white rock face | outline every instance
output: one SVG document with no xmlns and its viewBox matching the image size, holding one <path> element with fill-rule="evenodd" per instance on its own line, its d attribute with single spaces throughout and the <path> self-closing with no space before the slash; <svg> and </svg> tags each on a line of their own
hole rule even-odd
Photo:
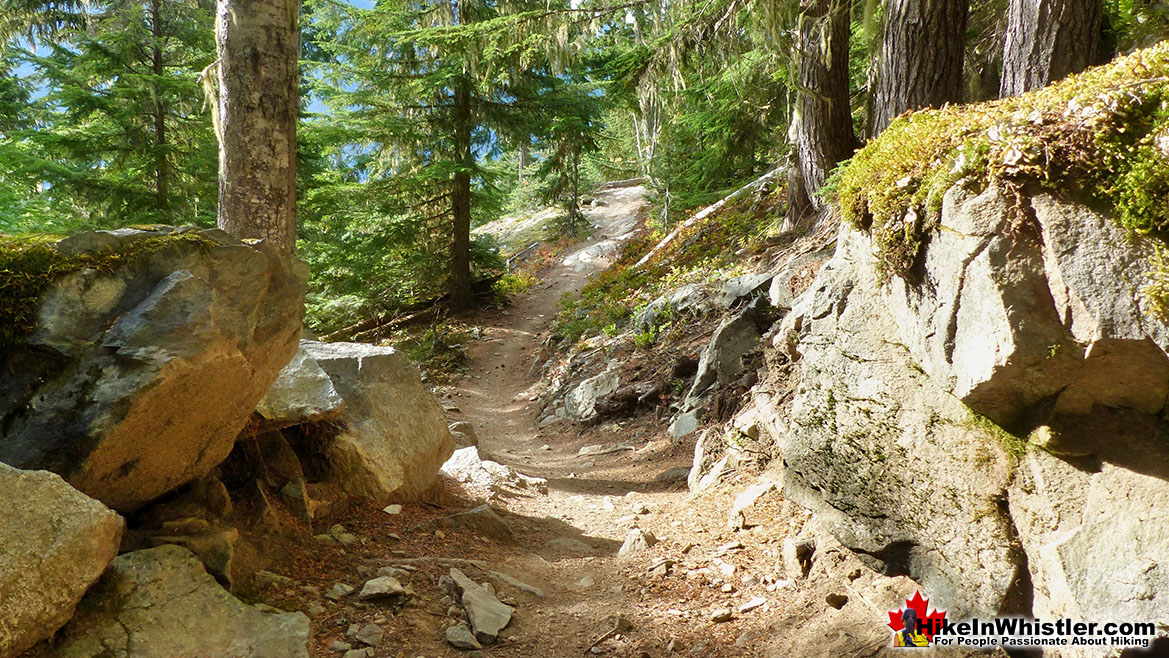
<svg viewBox="0 0 1169 658">
<path fill-rule="evenodd" d="M 883 283 L 877 278 L 873 246 L 866 235 L 842 226 L 836 252 L 782 322 L 772 344 L 795 362 L 795 391 L 761 385 L 754 390 L 757 425 L 783 452 L 783 495 L 815 511 L 840 541 L 872 564 L 911 576 L 953 614 L 1015 613 L 1086 618 L 1169 619 L 1169 536 L 1154 518 L 1169 508 L 1169 427 L 1164 418 L 1169 389 L 1169 326 L 1143 311 L 1140 300 L 1145 274 L 1153 269 L 1151 239 L 1128 235 L 1095 210 L 1040 193 L 1028 199 L 1035 221 L 1015 228 L 1012 198 L 993 188 L 977 195 L 957 186 L 946 193 L 940 230 L 931 236 L 911 277 Z M 1015 437 L 974 416 L 972 411 L 1016 432 Z M 1025 448 L 1028 436 L 1044 450 Z"/>
<path fill-rule="evenodd" d="M 336 390 L 329 376 L 311 356 L 301 347 L 290 362 L 279 374 L 275 382 L 257 405 L 256 412 L 268 421 L 300 423 L 335 417 L 344 409 L 344 400 Z"/>
<path fill-rule="evenodd" d="M 0 463 L 0 658 L 11 658 L 51 635 L 69 620 L 86 590 L 94 583 L 117 554 L 124 523 L 116 513 L 72 488 L 57 475 L 43 471 L 21 471 Z"/>
<path fill-rule="evenodd" d="M 340 419 L 348 428 L 324 447 L 330 480 L 351 494 L 377 500 L 415 500 L 432 484 L 442 465 L 454 451 L 454 444 L 441 404 L 422 384 L 419 371 L 406 356 L 392 348 L 353 343 L 325 343 L 302 340 L 302 349 L 327 374 L 335 390 L 346 403 Z"/>
</svg>

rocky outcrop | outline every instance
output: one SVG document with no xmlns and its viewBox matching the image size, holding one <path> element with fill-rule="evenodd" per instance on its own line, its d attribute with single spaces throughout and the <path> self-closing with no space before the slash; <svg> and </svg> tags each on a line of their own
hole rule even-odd
<svg viewBox="0 0 1169 658">
<path fill-rule="evenodd" d="M 321 447 L 323 478 L 348 494 L 378 500 L 416 500 L 433 483 L 440 468 L 454 451 L 454 443 L 440 403 L 422 384 L 419 371 L 406 356 L 392 348 L 353 343 L 324 343 L 302 340 L 302 348 L 307 358 L 300 362 L 305 368 L 310 361 L 327 373 L 333 388 L 344 402 L 344 410 L 338 418 L 344 429 Z"/>
<path fill-rule="evenodd" d="M 753 391 L 759 426 L 782 452 L 784 494 L 819 514 L 842 543 L 888 574 L 908 574 L 955 614 L 1029 613 L 1099 619 L 1169 619 L 1168 536 L 1150 519 L 1168 504 L 1169 434 L 1163 415 L 1169 384 L 1167 324 L 1141 309 L 1142 275 L 1154 269 L 1149 240 L 1124 234 L 1105 214 L 1041 192 L 1025 198 L 1022 226 L 1012 196 L 994 188 L 978 193 L 958 185 L 945 195 L 939 230 L 926 245 L 912 274 L 882 284 L 868 236 L 842 226 L 835 255 L 795 304 L 774 338 L 770 380 Z"/>
<path fill-rule="evenodd" d="M 164 546 L 130 553 L 117 558 L 79 607 L 77 613 L 50 650 L 49 655 L 67 658 L 235 658 L 243 656 L 309 657 L 310 621 L 301 613 L 265 612 L 241 602 L 226 591 L 205 571 L 199 560 L 186 549 L 176 546 Z"/>
<path fill-rule="evenodd" d="M 114 512 L 72 488 L 58 476 L 44 471 L 26 472 L 0 464 L 0 658 L 13 657 L 51 635 L 68 621 L 83 595 L 116 556 L 123 527 L 122 519 Z"/>
<path fill-rule="evenodd" d="M 301 264 L 289 262 L 264 244 L 245 244 L 217 231 L 121 229 L 75 235 L 56 244 L 57 257 L 94 263 L 53 280 L 40 298 L 36 326 L 20 343 L 8 345 L 1 356 L 8 374 L 0 401 L 0 460 L 20 468 L 52 470 L 78 489 L 119 511 L 130 512 L 181 485 L 204 476 L 229 454 L 237 436 L 276 375 L 294 353 L 300 331 L 306 274 Z"/>
</svg>

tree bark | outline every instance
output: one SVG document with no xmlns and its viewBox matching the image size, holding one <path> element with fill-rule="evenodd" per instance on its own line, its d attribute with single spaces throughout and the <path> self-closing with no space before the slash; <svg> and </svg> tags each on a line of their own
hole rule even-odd
<svg viewBox="0 0 1169 658">
<path fill-rule="evenodd" d="M 791 127 L 789 133 L 795 152 L 793 170 L 789 176 L 788 226 L 793 228 L 808 210 L 820 210 L 824 203 L 816 194 L 823 185 L 832 169 L 840 162 L 850 157 L 857 146 L 850 109 L 848 60 L 849 53 L 850 5 L 846 0 L 802 0 L 795 54 L 799 85 Z"/>
<path fill-rule="evenodd" d="M 267 239 L 285 254 L 292 255 L 295 250 L 296 206 L 296 128 L 299 102 L 297 82 L 299 0 L 218 0 L 216 27 L 219 58 L 219 192 L 218 226 L 235 237 Z"/>
<path fill-rule="evenodd" d="M 455 157 L 460 166 L 452 177 L 452 200 L 453 230 L 450 253 L 451 260 L 450 281 L 450 299 L 451 309 L 456 312 L 467 310 L 473 307 L 474 302 L 469 259 L 471 212 L 470 172 L 473 163 L 471 149 L 472 127 L 471 118 L 471 95 L 470 82 L 464 78 L 457 82 L 454 90 L 453 115 Z"/>
<path fill-rule="evenodd" d="M 1010 0 L 1008 5 L 1000 96 L 1005 97 L 1039 89 L 1067 75 L 1081 71 L 1095 62 L 1100 47 L 1103 9 L 1101 0 Z"/>
<path fill-rule="evenodd" d="M 166 118 L 167 120 L 167 109 L 163 99 L 163 92 L 160 86 L 160 80 L 165 74 L 164 49 L 164 39 L 161 10 L 161 0 L 152 0 L 150 7 L 153 42 L 151 46 L 152 72 L 155 77 L 153 82 L 154 104 L 154 133 L 155 143 L 154 147 L 156 200 L 159 210 L 166 212 L 169 207 L 169 191 L 170 167 L 167 152 L 168 148 Z"/>
<path fill-rule="evenodd" d="M 969 0 L 889 0 L 886 5 L 881 51 L 878 64 L 878 78 L 869 133 L 874 136 L 883 131 L 894 118 L 908 110 L 940 106 L 948 102 L 959 102 L 962 97 L 962 71 Z"/>
</svg>

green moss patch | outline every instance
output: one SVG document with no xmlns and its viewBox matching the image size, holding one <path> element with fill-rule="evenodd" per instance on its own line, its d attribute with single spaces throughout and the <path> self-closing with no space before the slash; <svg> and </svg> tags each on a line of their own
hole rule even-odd
<svg viewBox="0 0 1169 658">
<path fill-rule="evenodd" d="M 135 266 L 162 252 L 195 249 L 205 251 L 219 245 L 218 242 L 194 233 L 172 233 L 130 242 L 122 249 L 77 255 L 62 253 L 56 247 L 62 236 L 42 235 L 0 236 L 0 346 L 8 346 L 30 333 L 35 327 L 40 298 L 53 282 L 69 274 L 85 269 L 111 273 L 125 267 Z"/>
<path fill-rule="evenodd" d="M 1169 40 L 1025 95 L 991 102 L 915 112 L 896 119 L 880 137 L 862 148 L 840 172 L 837 189 L 844 220 L 873 236 L 882 276 L 902 275 L 912 267 L 930 233 L 937 228 L 943 193 L 961 179 L 982 190 L 994 183 L 1018 192 L 1029 183 L 1110 205 L 1118 222 L 1131 230 L 1169 239 Z"/>
</svg>

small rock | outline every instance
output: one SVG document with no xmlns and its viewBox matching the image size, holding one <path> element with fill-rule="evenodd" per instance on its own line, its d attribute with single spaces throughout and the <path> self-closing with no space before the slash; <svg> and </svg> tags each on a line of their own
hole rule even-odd
<svg viewBox="0 0 1169 658">
<path fill-rule="evenodd" d="M 293 587 L 297 584 L 293 579 L 264 570 L 260 570 L 254 576 L 254 580 L 256 588 L 262 588 L 270 586 L 289 587 Z"/>
<path fill-rule="evenodd" d="M 628 533 L 625 541 L 618 552 L 619 557 L 624 557 L 649 548 L 656 544 L 657 540 L 651 531 L 635 528 Z"/>
<path fill-rule="evenodd" d="M 405 589 L 396 578 L 389 576 L 380 576 L 366 582 L 357 598 L 362 601 L 366 601 L 403 596 L 407 593 Z"/>
<path fill-rule="evenodd" d="M 329 643 L 328 648 L 330 650 L 339 653 L 343 653 L 348 651 L 353 648 L 350 643 L 338 640 L 335 640 Z"/>
<path fill-rule="evenodd" d="M 548 444 L 543 444 L 540 448 L 541 451 L 550 451 L 552 447 Z"/>
<path fill-rule="evenodd" d="M 381 577 L 385 576 L 397 579 L 400 581 L 404 579 L 409 579 L 411 574 L 405 570 L 390 566 L 380 568 L 377 572 L 377 576 Z"/>
<path fill-rule="evenodd" d="M 359 629 L 353 636 L 355 640 L 372 647 L 377 647 L 382 643 L 385 634 L 383 629 L 379 626 L 375 624 L 367 624 Z"/>
<path fill-rule="evenodd" d="M 737 611 L 741 614 L 754 610 L 766 604 L 767 600 L 761 596 L 756 596 L 740 606 Z"/>
<path fill-rule="evenodd" d="M 482 645 L 474 636 L 466 625 L 459 624 L 448 628 L 445 633 L 445 638 L 448 643 L 456 648 L 468 650 L 477 649 L 481 649 Z"/>
<path fill-rule="evenodd" d="M 733 617 L 732 611 L 728 608 L 715 609 L 711 614 L 711 620 L 716 623 L 721 623 L 730 621 Z"/>
<path fill-rule="evenodd" d="M 546 542 L 545 546 L 561 550 L 567 552 L 584 554 L 588 554 L 594 551 L 593 547 L 579 540 L 569 537 L 559 537 Z"/>
<path fill-rule="evenodd" d="M 382 509 L 384 512 L 391 515 L 398 515 L 402 513 L 403 506 L 399 504 L 391 504 Z"/>
<path fill-rule="evenodd" d="M 371 650 L 367 649 L 353 649 L 348 651 L 343 654 L 343 658 L 369 658 L 371 655 Z"/>
<path fill-rule="evenodd" d="M 650 514 L 650 507 L 643 502 L 638 501 L 632 504 L 631 510 L 634 514 L 641 515 Z"/>
<path fill-rule="evenodd" d="M 666 653 L 672 653 L 677 652 L 681 650 L 681 642 L 677 638 L 673 638 L 666 644 Z"/>
<path fill-rule="evenodd" d="M 353 593 L 354 588 L 344 583 L 334 583 L 330 590 L 326 595 L 326 598 L 336 601 Z"/>
<path fill-rule="evenodd" d="M 491 570 L 490 575 L 494 578 L 514 588 L 540 598 L 545 596 L 544 592 L 538 588 L 527 584 L 501 572 Z"/>
</svg>

